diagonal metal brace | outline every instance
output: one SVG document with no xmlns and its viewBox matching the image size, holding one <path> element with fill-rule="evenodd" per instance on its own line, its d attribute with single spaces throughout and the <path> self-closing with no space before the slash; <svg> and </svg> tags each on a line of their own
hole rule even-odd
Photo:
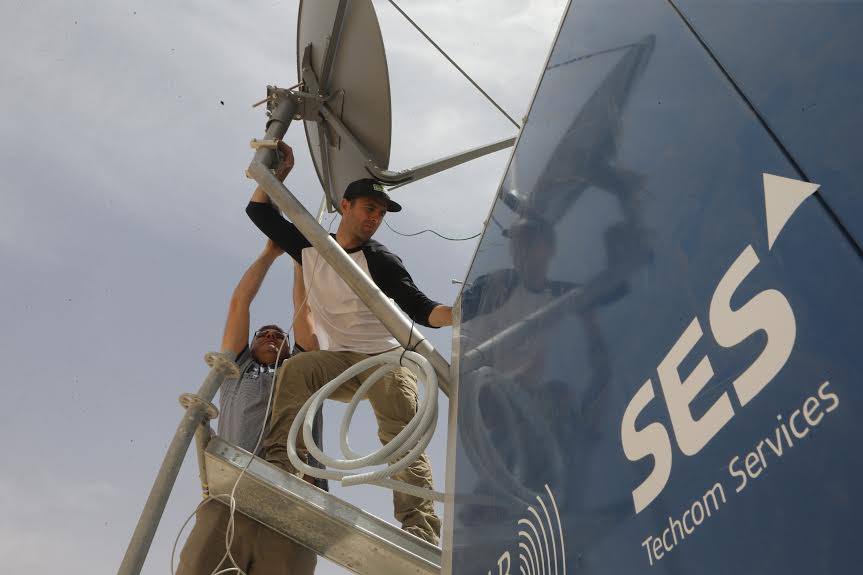
<svg viewBox="0 0 863 575">
<path fill-rule="evenodd" d="M 449 364 L 423 335 L 406 317 L 402 311 L 380 289 L 284 185 L 272 173 L 263 163 L 253 161 L 247 170 L 281 211 L 285 212 L 293 223 L 318 252 L 336 271 L 403 347 L 409 345 L 429 360 L 438 375 L 441 390 L 449 396 L 451 376 Z M 408 342 L 419 342 L 415 347 Z"/>
<path fill-rule="evenodd" d="M 351 131 L 331 109 L 325 101 L 319 110 L 326 124 L 332 127 L 337 134 L 349 142 L 364 157 L 366 169 L 372 177 L 387 185 L 403 185 L 432 175 L 494 152 L 511 147 L 515 144 L 516 137 L 511 137 L 461 152 L 408 169 L 400 171 L 393 171 L 380 168 L 363 144 L 355 137 Z"/>
</svg>

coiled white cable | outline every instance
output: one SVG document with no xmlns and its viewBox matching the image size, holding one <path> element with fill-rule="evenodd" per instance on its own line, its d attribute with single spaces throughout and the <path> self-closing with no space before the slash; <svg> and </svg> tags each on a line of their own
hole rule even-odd
<svg viewBox="0 0 863 575">
<path fill-rule="evenodd" d="M 304 474 L 341 482 L 343 486 L 363 484 L 373 484 L 435 501 L 444 501 L 443 493 L 409 484 L 391 478 L 410 465 L 424 452 L 434 433 L 437 421 L 438 383 L 436 373 L 428 360 L 414 351 L 391 351 L 362 360 L 325 385 L 311 396 L 299 411 L 290 428 L 287 441 L 287 454 L 294 467 Z M 360 401 L 366 397 L 369 391 L 384 375 L 402 365 L 415 375 L 424 392 L 418 403 L 417 412 L 408 424 L 388 443 L 372 453 L 360 455 L 351 450 L 348 435 L 352 418 Z M 342 419 L 340 430 L 341 449 L 345 460 L 327 456 L 313 440 L 313 418 L 323 402 L 347 381 L 376 365 L 380 366 L 363 383 L 356 391 Z M 296 452 L 296 441 L 301 425 L 305 445 L 309 452 L 329 469 L 314 468 L 303 461 Z M 374 465 L 387 465 L 384 469 L 362 472 L 356 471 Z"/>
</svg>

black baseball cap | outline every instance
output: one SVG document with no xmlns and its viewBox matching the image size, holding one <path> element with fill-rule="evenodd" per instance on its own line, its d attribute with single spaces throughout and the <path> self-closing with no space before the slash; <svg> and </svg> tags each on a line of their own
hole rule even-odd
<svg viewBox="0 0 863 575">
<path fill-rule="evenodd" d="M 346 189 L 343 198 L 347 200 L 353 200 L 362 197 L 366 197 L 375 198 L 381 200 L 386 204 L 387 212 L 398 212 L 402 209 L 401 205 L 393 201 L 385 191 L 383 185 L 375 180 L 370 178 L 364 178 L 350 183 Z"/>
</svg>

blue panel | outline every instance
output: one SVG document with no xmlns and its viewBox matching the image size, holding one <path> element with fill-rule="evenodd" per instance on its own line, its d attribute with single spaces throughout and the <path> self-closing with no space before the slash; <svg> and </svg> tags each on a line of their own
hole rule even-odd
<svg viewBox="0 0 863 575">
<path fill-rule="evenodd" d="M 520 573 L 836 573 L 857 571 L 856 534 L 863 503 L 857 487 L 863 468 L 863 454 L 856 444 L 861 432 L 863 354 L 859 353 L 863 267 L 859 254 L 816 197 L 794 205 L 795 183 L 769 178 L 772 245 L 768 240 L 764 173 L 797 180 L 793 166 L 668 2 L 657 0 L 579 0 L 569 9 L 463 289 L 459 342 L 453 574 Z"/>
<path fill-rule="evenodd" d="M 828 2 L 821 0 L 760 0 L 756 2 L 732 2 L 712 0 L 677 0 L 686 16 L 742 89 L 763 115 L 811 180 L 822 185 L 822 193 L 845 226 L 854 234 L 858 245 L 863 245 L 863 164 L 859 160 L 862 151 L 863 116 L 863 0 Z"/>
</svg>

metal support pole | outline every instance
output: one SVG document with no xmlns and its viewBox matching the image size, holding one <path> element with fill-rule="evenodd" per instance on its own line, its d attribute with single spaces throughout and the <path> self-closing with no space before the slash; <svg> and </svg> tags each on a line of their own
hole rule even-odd
<svg viewBox="0 0 863 575">
<path fill-rule="evenodd" d="M 202 492 L 205 497 L 209 495 L 209 483 L 206 472 L 204 453 L 209 442 L 214 435 L 213 431 L 208 420 L 206 419 L 199 424 L 195 434 L 195 440 L 198 463 L 199 477 L 202 489 Z"/>
<path fill-rule="evenodd" d="M 378 287 L 282 183 L 272 173 L 266 166 L 255 160 L 249 167 L 248 172 L 258 183 L 280 210 L 286 213 L 297 228 L 369 308 L 395 338 L 404 346 L 416 346 L 416 351 L 429 360 L 440 378 L 440 387 L 449 397 L 450 366 L 416 328 L 411 329 L 411 323 L 402 312 Z"/>
<path fill-rule="evenodd" d="M 339 136 L 348 141 L 365 159 L 365 168 L 375 179 L 387 185 L 403 185 L 435 174 L 497 151 L 511 147 L 515 144 L 516 137 L 511 137 L 467 150 L 405 170 L 398 171 L 386 170 L 379 167 L 374 160 L 371 154 L 334 112 L 324 103 L 320 110 L 325 122 L 331 126 Z"/>
<path fill-rule="evenodd" d="M 215 364 L 197 392 L 197 396 L 205 402 L 193 402 L 185 412 L 164 458 L 119 569 L 117 575 L 138 575 L 142 568 L 168 499 L 185 456 L 198 428 L 207 415 L 208 406 L 206 402 L 210 402 L 231 370 L 231 362 L 226 361 Z"/>
<path fill-rule="evenodd" d="M 404 346 L 410 346 L 429 360 L 440 378 L 439 387 L 449 396 L 450 365 L 434 348 L 415 327 L 411 329 L 411 324 L 402 312 L 371 280 L 284 185 L 271 173 L 270 166 L 273 158 L 272 150 L 259 147 L 247 172 L 263 189 L 279 209 L 286 213 L 300 231 L 353 290 L 398 341 Z M 282 140 L 297 109 L 298 103 L 292 96 L 283 95 L 279 99 L 267 125 L 265 140 Z"/>
<path fill-rule="evenodd" d="M 322 74 L 320 80 L 320 86 L 321 92 L 325 94 L 329 92 L 330 82 L 336 56 L 340 43 L 348 4 L 348 0 L 340 0 L 337 9 L 333 25 L 332 31 L 328 39 L 326 51 L 322 68 Z"/>
<path fill-rule="evenodd" d="M 391 190 L 449 169 L 497 151 L 512 147 L 516 141 L 516 137 L 510 137 L 492 143 L 480 146 L 417 166 L 404 171 L 396 172 L 388 170 L 382 170 L 375 175 L 379 180 L 387 184 L 400 182 L 390 188 Z M 405 175 L 409 177 L 409 181 L 402 181 Z"/>
<path fill-rule="evenodd" d="M 322 225 L 324 216 L 327 212 L 327 198 L 323 197 L 320 205 L 316 219 Z"/>
<path fill-rule="evenodd" d="M 298 108 L 298 102 L 296 98 L 286 92 L 282 92 L 277 97 L 277 101 L 267 124 L 265 140 L 282 140 Z M 253 163 L 259 163 L 269 168 L 273 167 L 272 165 L 275 158 L 275 152 L 271 149 L 263 147 L 257 149 L 255 154 Z"/>
</svg>

